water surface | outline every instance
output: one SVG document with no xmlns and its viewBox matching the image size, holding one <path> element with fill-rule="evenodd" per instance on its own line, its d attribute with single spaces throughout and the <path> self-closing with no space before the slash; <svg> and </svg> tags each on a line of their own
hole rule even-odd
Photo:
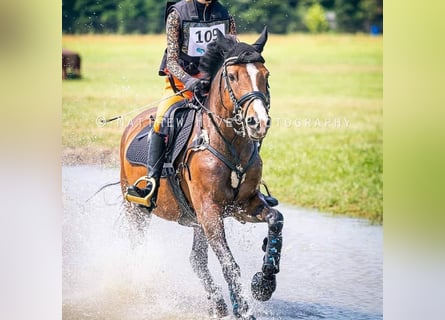
<svg viewBox="0 0 445 320">
<path fill-rule="evenodd" d="M 88 166 L 62 167 L 64 216 L 63 229 L 63 319 L 88 319 L 127 320 L 207 319 L 206 300 L 204 291 L 190 267 L 189 258 L 192 242 L 192 229 L 165 221 L 154 216 L 146 238 L 140 246 L 134 246 L 122 213 L 120 186 L 108 188 L 90 200 L 85 201 L 103 185 L 119 179 L 119 170 Z M 381 226 L 371 226 L 366 220 L 338 217 L 283 205 L 278 207 L 285 217 L 281 271 L 277 276 L 277 289 L 270 301 L 261 303 L 253 300 L 249 293 L 250 278 L 260 269 L 262 256 L 261 245 L 267 231 L 266 224 L 241 224 L 230 218 L 225 220 L 229 245 L 241 269 L 245 292 L 257 319 L 315 319 L 352 320 L 383 319 L 382 269 L 383 259 L 383 232 Z M 227 289 L 214 254 L 210 252 L 210 268 L 216 281 L 222 286 L 226 299 L 229 304 Z"/>
</svg>

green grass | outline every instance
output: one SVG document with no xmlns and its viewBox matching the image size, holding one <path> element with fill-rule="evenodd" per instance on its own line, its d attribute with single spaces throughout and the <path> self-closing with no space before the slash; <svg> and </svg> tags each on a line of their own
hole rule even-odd
<svg viewBox="0 0 445 320">
<path fill-rule="evenodd" d="M 266 64 L 271 73 L 272 115 L 273 123 L 261 151 L 264 163 L 264 177 L 273 193 L 282 202 L 329 212 L 367 218 L 374 222 L 383 223 L 382 204 L 383 200 L 382 109 L 383 76 L 382 71 L 382 38 L 363 35 L 325 35 L 313 36 L 296 34 L 285 36 L 270 35 L 264 53 Z M 63 116 L 63 146 L 72 148 L 88 146 L 93 147 L 117 148 L 124 125 L 136 114 L 135 110 L 160 99 L 164 80 L 156 75 L 165 45 L 164 36 L 91 36 L 63 36 L 63 47 L 80 52 L 82 59 L 82 80 L 63 81 Z M 114 122 L 104 127 L 96 126 L 97 116 L 111 117 L 129 112 L 121 122 Z M 253 42 L 257 35 L 239 35 L 242 41 Z"/>
</svg>

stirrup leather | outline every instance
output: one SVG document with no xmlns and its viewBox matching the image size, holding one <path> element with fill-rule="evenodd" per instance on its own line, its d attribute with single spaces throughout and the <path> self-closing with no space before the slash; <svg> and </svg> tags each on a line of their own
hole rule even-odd
<svg viewBox="0 0 445 320">
<path fill-rule="evenodd" d="M 143 205 L 149 207 L 151 207 L 151 199 L 157 187 L 156 184 L 156 180 L 152 177 L 144 176 L 140 178 L 133 184 L 137 186 L 140 182 L 145 181 L 147 182 L 147 187 L 150 182 L 152 185 L 152 187 L 148 195 L 144 197 L 144 198 L 131 195 L 126 191 L 124 196 L 126 200 L 135 203 Z"/>
</svg>

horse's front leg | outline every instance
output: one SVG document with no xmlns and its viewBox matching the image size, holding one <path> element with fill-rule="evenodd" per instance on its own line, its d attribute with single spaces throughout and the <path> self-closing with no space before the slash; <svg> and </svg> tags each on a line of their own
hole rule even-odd
<svg viewBox="0 0 445 320">
<path fill-rule="evenodd" d="M 234 315 L 243 319 L 253 320 L 256 318 L 251 315 L 247 302 L 242 294 L 242 287 L 240 279 L 241 274 L 239 265 L 236 262 L 227 243 L 225 235 L 223 219 L 217 209 L 212 212 L 205 212 L 206 219 L 202 223 L 208 242 L 218 259 L 220 263 L 224 277 L 228 285 Z"/>
<path fill-rule="evenodd" d="M 259 272 L 255 274 L 252 280 L 251 287 L 252 294 L 254 298 L 260 301 L 266 301 L 270 299 L 276 288 L 276 279 L 275 275 L 281 270 L 279 269 L 281 253 L 282 241 L 283 215 L 276 209 L 265 207 L 262 214 L 263 218 L 268 224 L 268 236 L 264 239 L 263 246 L 263 250 L 265 253 L 263 260 L 262 272 Z"/>
<path fill-rule="evenodd" d="M 208 268 L 208 246 L 207 239 L 202 228 L 200 227 L 194 227 L 194 233 L 193 244 L 190 259 L 191 266 L 201 281 L 208 295 L 209 303 L 210 303 L 209 310 L 210 315 L 220 318 L 228 315 L 227 306 L 222 295 L 220 288 L 214 284 L 212 277 Z"/>
</svg>

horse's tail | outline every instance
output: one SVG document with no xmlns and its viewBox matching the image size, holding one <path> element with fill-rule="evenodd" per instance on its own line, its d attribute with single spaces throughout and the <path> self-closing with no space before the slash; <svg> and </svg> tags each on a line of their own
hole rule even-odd
<svg viewBox="0 0 445 320">
<path fill-rule="evenodd" d="M 99 193 L 105 189 L 111 186 L 117 185 L 120 184 L 120 181 L 115 182 L 109 183 L 103 186 L 98 190 L 89 198 L 84 202 L 87 202 L 97 195 Z"/>
</svg>

